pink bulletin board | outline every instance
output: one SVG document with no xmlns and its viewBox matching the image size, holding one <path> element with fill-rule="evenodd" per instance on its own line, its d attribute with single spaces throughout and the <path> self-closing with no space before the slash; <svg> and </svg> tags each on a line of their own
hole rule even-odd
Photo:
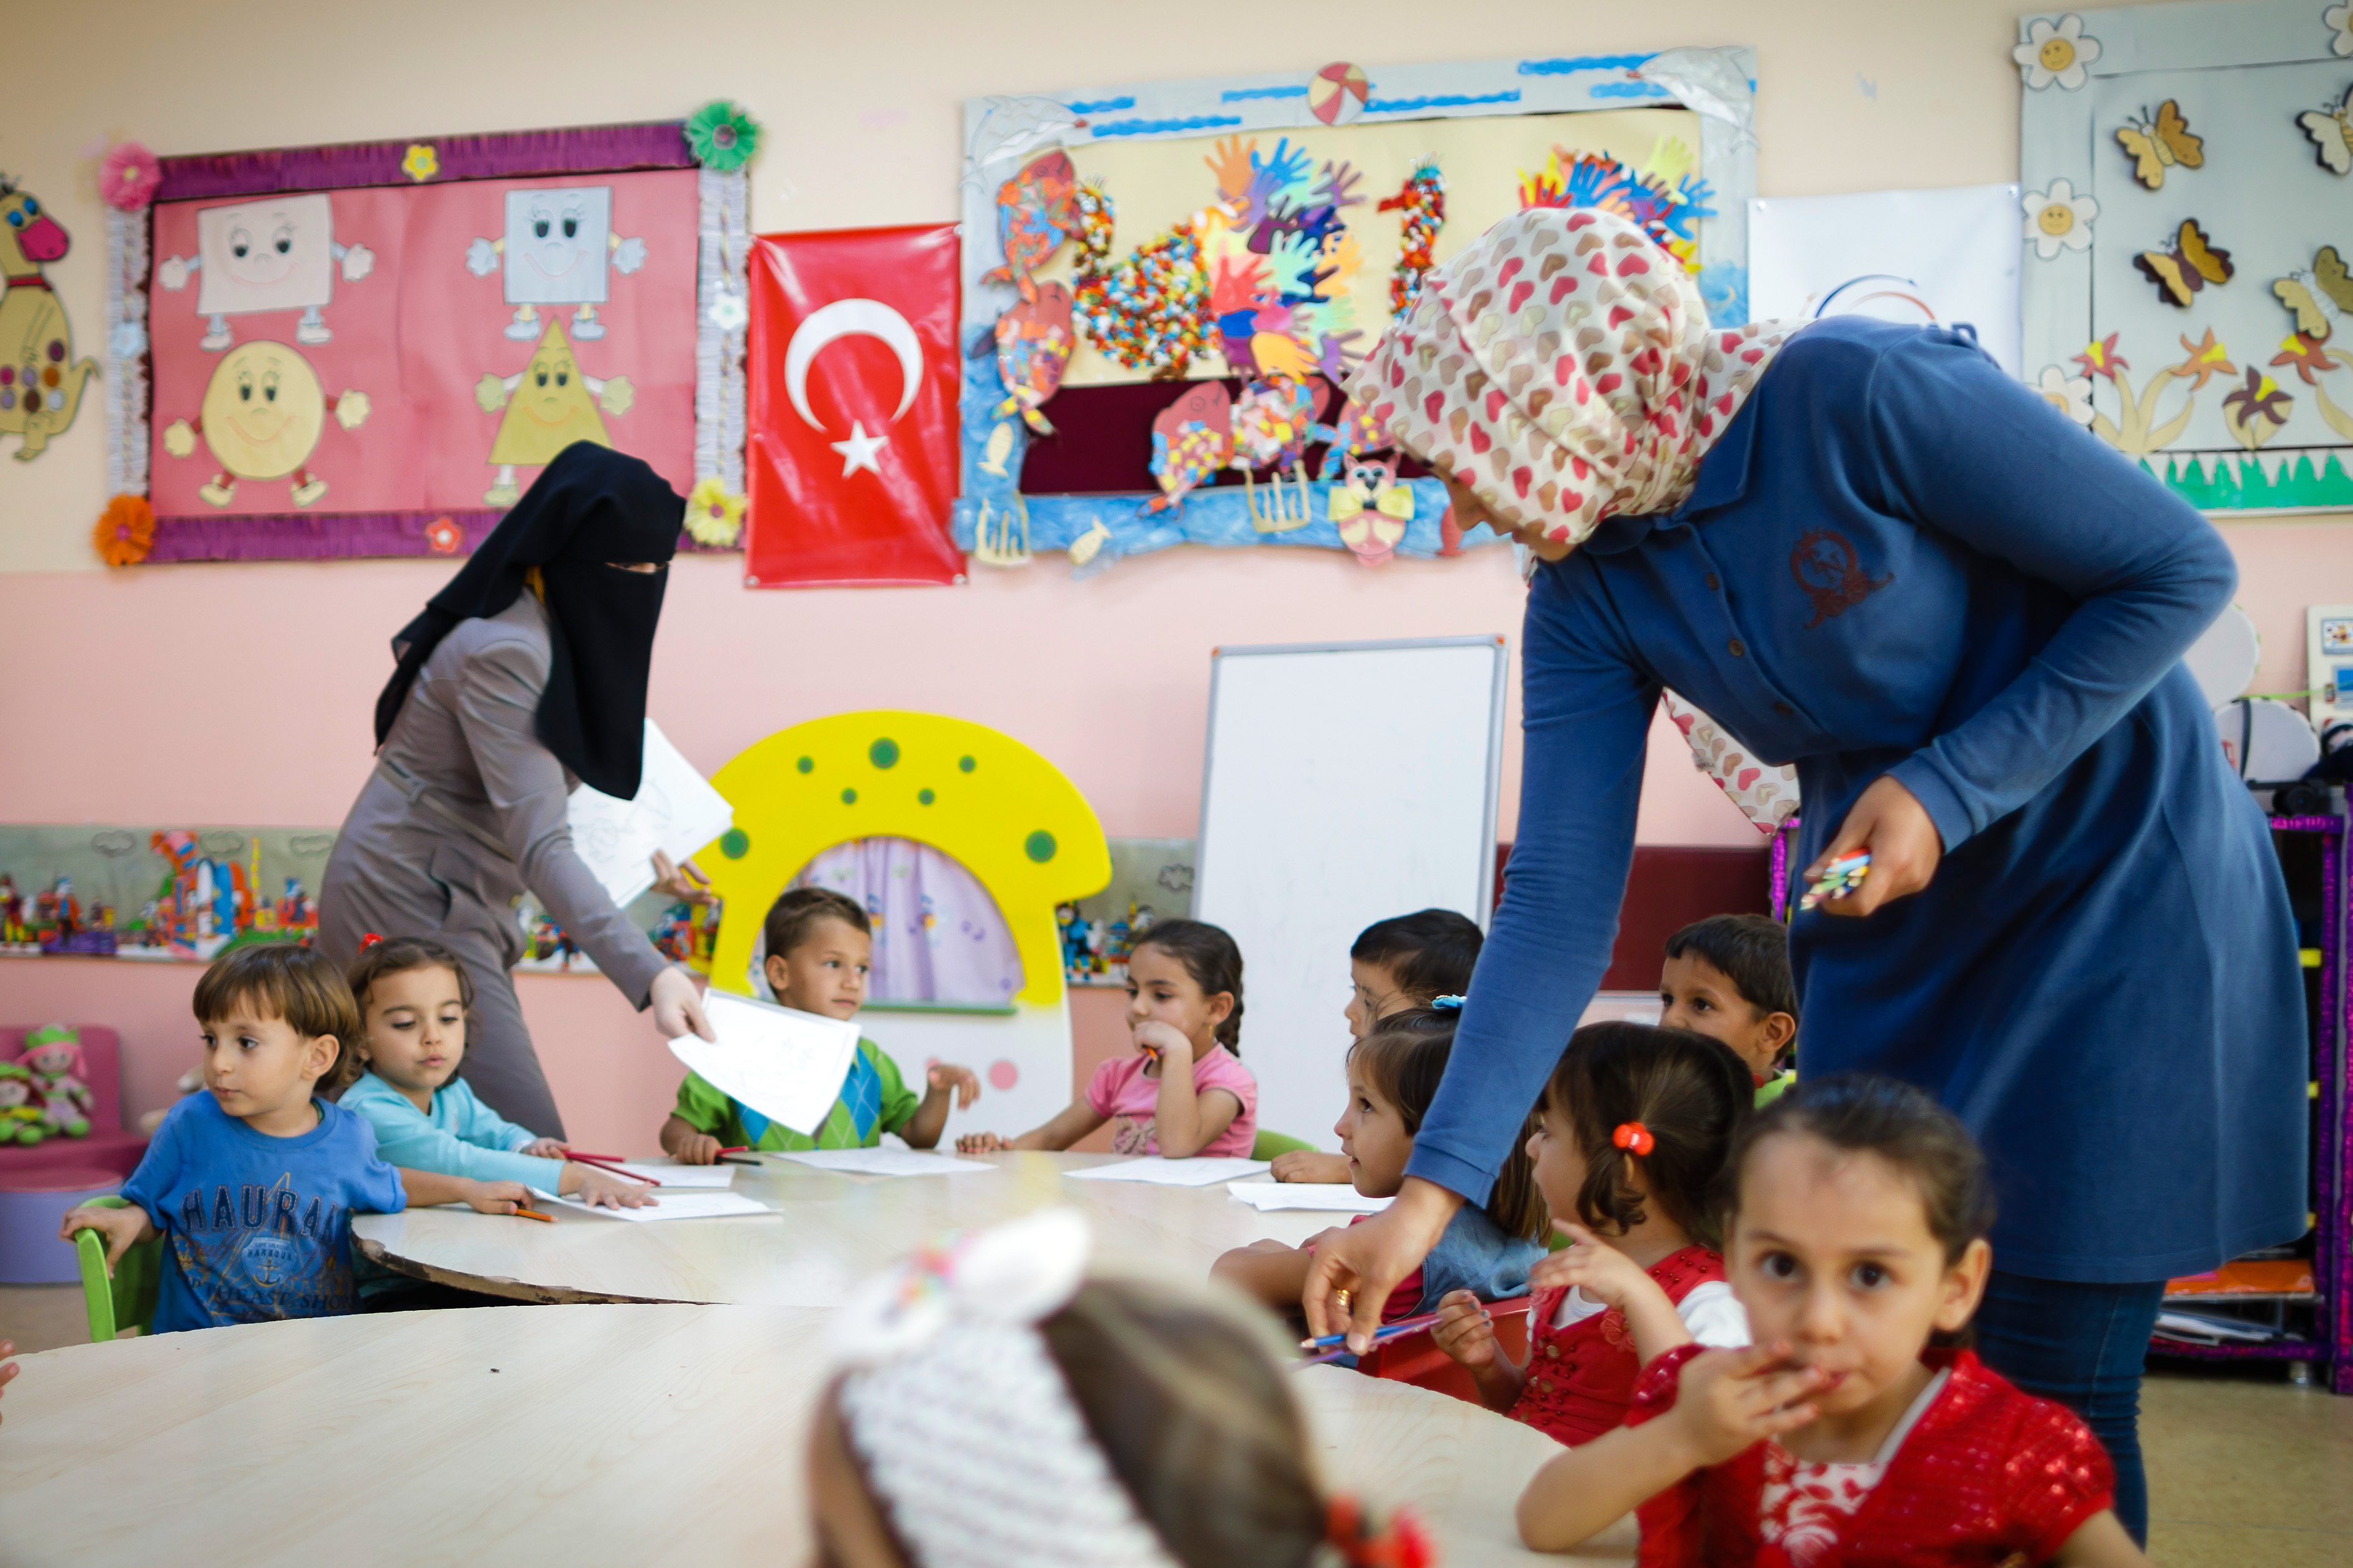
<svg viewBox="0 0 2353 1568">
<path fill-rule="evenodd" d="M 165 198 L 152 209 L 147 292 L 152 388 L 144 439 L 156 531 L 149 561 L 445 554 L 470 551 L 563 445 L 588 438 L 644 458 L 682 494 L 695 484 L 700 187 L 702 178 L 674 126 L 607 128 L 628 145 L 587 137 L 574 159 L 546 157 L 542 138 L 491 138 L 482 173 L 517 164 L 522 178 L 416 176 L 407 170 L 336 186 L 335 149 L 166 161 Z M 494 155 L 505 141 L 543 142 L 522 158 Z M 618 172 L 565 168 L 602 157 Z"/>
</svg>

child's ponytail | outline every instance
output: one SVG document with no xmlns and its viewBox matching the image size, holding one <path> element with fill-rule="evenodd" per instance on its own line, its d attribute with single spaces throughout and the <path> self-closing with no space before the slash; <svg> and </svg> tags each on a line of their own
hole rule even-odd
<svg viewBox="0 0 2353 1568">
<path fill-rule="evenodd" d="M 1729 1200 L 1725 1179 L 1730 1150 L 1754 1103 L 1754 1080 L 1741 1059 L 1718 1041 L 1689 1031 L 1620 1021 L 1589 1025 L 1576 1031 L 1546 1085 L 1544 1103 L 1567 1123 L 1588 1169 L 1576 1203 L 1579 1220 L 1604 1235 L 1621 1234 L 1646 1220 L 1645 1196 L 1694 1239 L 1711 1247 L 1720 1247 Z"/>
</svg>

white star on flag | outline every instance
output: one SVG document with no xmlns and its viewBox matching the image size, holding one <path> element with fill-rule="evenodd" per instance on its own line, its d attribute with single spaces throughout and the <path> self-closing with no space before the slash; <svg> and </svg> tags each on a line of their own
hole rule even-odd
<svg viewBox="0 0 2353 1568">
<path fill-rule="evenodd" d="M 854 420 L 852 433 L 846 441 L 828 443 L 832 449 L 844 457 L 843 479 L 847 479 L 861 469 L 880 474 L 875 458 L 890 443 L 888 435 L 867 436 L 860 422 Z"/>
</svg>

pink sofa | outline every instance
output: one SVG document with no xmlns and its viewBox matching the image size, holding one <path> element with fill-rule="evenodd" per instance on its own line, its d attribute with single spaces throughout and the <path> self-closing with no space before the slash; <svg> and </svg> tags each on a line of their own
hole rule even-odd
<svg viewBox="0 0 2353 1568">
<path fill-rule="evenodd" d="M 120 1042 L 116 1030 L 103 1026 L 77 1024 L 84 1064 L 84 1078 L 91 1089 L 94 1101 L 89 1135 L 81 1138 L 53 1136 L 37 1145 L 0 1144 L 0 1192 L 34 1184 L 17 1180 L 59 1170 L 98 1170 L 128 1178 L 145 1151 L 147 1139 L 124 1129 L 121 1102 Z M 25 1037 L 35 1026 L 0 1026 L 0 1060 L 14 1060 L 22 1053 Z"/>
</svg>

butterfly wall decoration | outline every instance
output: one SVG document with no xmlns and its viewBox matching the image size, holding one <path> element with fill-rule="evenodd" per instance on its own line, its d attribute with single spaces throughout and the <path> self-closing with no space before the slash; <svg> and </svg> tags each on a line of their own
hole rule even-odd
<svg viewBox="0 0 2353 1568">
<path fill-rule="evenodd" d="M 2348 86 L 2335 107 L 2300 113 L 2296 120 L 2315 146 L 2316 162 L 2340 177 L 2353 172 L 2353 84 Z"/>
<path fill-rule="evenodd" d="M 2295 317 L 2297 331 L 2316 343 L 2328 339 L 2342 317 L 2353 311 L 2353 279 L 2336 247 L 2324 247 L 2317 251 L 2312 267 L 2274 281 L 2272 292 Z"/>
<path fill-rule="evenodd" d="M 2134 258 L 2134 266 L 2158 288 L 2161 300 L 2188 310 L 2195 295 L 2206 287 L 2226 283 L 2235 273 L 2229 251 L 2214 246 L 2195 217 L 2182 220 L 2170 250 L 2144 250 Z"/>
<path fill-rule="evenodd" d="M 2168 99 L 2159 104 L 2153 118 L 2144 109 L 2141 119 L 2129 121 L 2115 132 L 2117 142 L 2135 161 L 2134 178 L 2147 189 L 2157 190 L 2163 187 L 2167 169 L 2177 165 L 2195 170 L 2204 163 L 2203 139 L 2190 132 L 2176 100 Z"/>
</svg>

